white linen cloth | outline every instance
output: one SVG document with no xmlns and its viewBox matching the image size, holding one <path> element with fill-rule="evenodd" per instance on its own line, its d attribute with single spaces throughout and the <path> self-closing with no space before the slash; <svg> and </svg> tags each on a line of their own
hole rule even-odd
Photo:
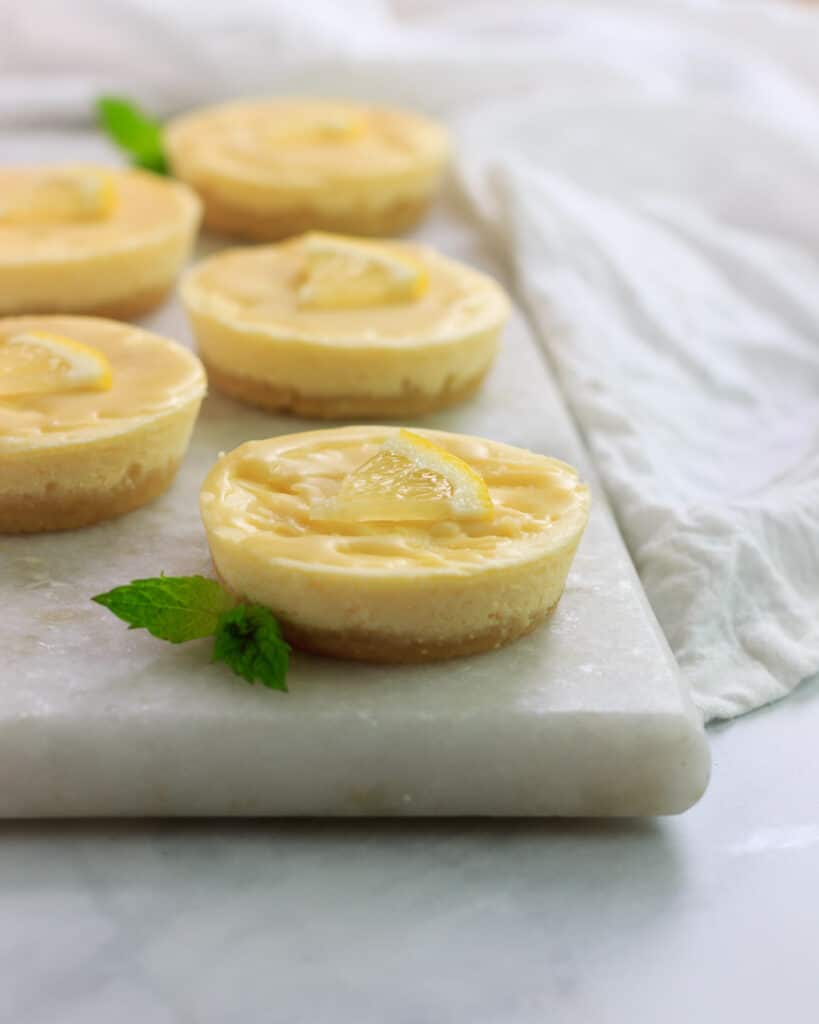
<svg viewBox="0 0 819 1024">
<path fill-rule="evenodd" d="M 126 93 L 162 114 L 229 96 L 280 91 L 356 96 L 414 105 L 449 119 L 459 143 L 458 178 L 476 213 L 502 248 L 597 466 L 651 601 L 705 718 L 730 717 L 782 696 L 819 668 L 819 127 L 819 16 L 771 3 L 496 3 L 419 0 L 388 3 L 154 2 L 147 0 L 2 0 L 4 28 L 0 41 L 0 129 L 86 124 L 92 98 L 104 91 Z"/>
</svg>

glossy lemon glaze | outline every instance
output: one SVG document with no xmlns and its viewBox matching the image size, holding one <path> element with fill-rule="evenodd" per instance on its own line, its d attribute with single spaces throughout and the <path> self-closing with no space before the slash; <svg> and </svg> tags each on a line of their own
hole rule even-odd
<svg viewBox="0 0 819 1024">
<path fill-rule="evenodd" d="M 2 205 L 12 206 L 23 200 L 36 184 L 55 172 L 65 170 L 82 174 L 82 165 L 70 168 L 22 167 L 0 168 L 0 264 L 29 264 L 70 262 L 115 250 L 136 248 L 153 239 L 177 230 L 180 223 L 196 221 L 199 215 L 199 201 L 186 187 L 143 171 L 106 169 L 105 173 L 111 178 L 115 194 L 110 212 L 98 218 L 70 221 L 27 223 L 3 219 Z"/>
<path fill-rule="evenodd" d="M 244 181 L 247 185 L 273 183 L 278 189 L 313 191 L 330 185 L 398 181 L 441 167 L 446 159 L 448 148 L 446 132 L 435 122 L 407 112 L 318 99 L 281 98 L 223 104 L 174 119 L 166 128 L 166 142 L 172 162 L 185 178 L 207 174 L 227 180 Z"/>
<path fill-rule="evenodd" d="M 486 440 L 435 431 L 418 431 L 466 462 L 485 477 L 495 512 L 491 520 L 401 524 L 365 522 L 334 524 L 312 521 L 309 510 L 337 493 L 345 477 L 375 453 L 396 428 L 372 426 L 316 431 L 248 443 L 221 458 L 206 479 L 201 495 L 202 516 L 212 544 L 220 549 L 220 569 L 230 574 L 230 549 L 252 558 L 263 574 L 265 565 L 303 566 L 320 572 L 349 572 L 403 577 L 430 574 L 462 574 L 535 560 L 577 538 L 588 517 L 588 494 L 573 468 L 555 459 Z"/>
<path fill-rule="evenodd" d="M 426 269 L 429 283 L 420 295 L 408 301 L 333 310 L 308 309 L 299 302 L 299 290 L 304 279 L 304 238 L 298 238 L 280 244 L 232 249 L 218 253 L 190 270 L 182 282 L 182 297 L 189 308 L 215 317 L 237 329 L 262 330 L 274 337 L 316 341 L 328 345 L 355 346 L 363 349 L 384 346 L 419 346 L 498 327 L 508 314 L 508 302 L 500 286 L 485 274 L 442 256 L 427 247 L 407 243 L 381 242 L 384 249 L 410 255 Z"/>
<path fill-rule="evenodd" d="M 110 389 L 65 391 L 0 399 L 0 451 L 23 451 L 71 442 L 93 440 L 130 429 L 150 417 L 179 408 L 202 396 L 205 390 L 205 375 L 199 361 L 183 347 L 141 329 L 114 321 L 80 317 L 13 317 L 0 320 L 0 348 L 11 337 L 27 331 L 46 331 L 72 338 L 104 353 L 111 365 L 112 380 Z"/>
</svg>

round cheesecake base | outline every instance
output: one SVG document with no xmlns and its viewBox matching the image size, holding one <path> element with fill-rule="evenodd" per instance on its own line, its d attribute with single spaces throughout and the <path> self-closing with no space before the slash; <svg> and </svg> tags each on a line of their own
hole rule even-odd
<svg viewBox="0 0 819 1024">
<path fill-rule="evenodd" d="M 204 204 L 204 227 L 214 233 L 247 240 L 275 242 L 314 230 L 319 230 L 357 236 L 386 237 L 404 234 L 418 224 L 426 214 L 434 198 L 437 187 L 427 193 L 399 199 L 384 207 L 351 206 L 346 212 L 332 212 L 298 198 L 291 205 L 272 210 L 252 209 L 234 204 L 207 187 L 190 180 L 190 185 L 197 190 Z"/>
<path fill-rule="evenodd" d="M 268 606 L 280 622 L 284 637 L 293 647 L 314 654 L 342 659 L 388 664 L 417 664 L 483 653 L 498 649 L 531 632 L 553 613 L 563 594 L 566 580 L 580 534 L 554 552 L 545 555 L 535 563 L 508 567 L 500 572 L 481 573 L 458 582 L 454 588 L 435 580 L 419 581 L 406 593 L 363 576 L 325 575 L 320 564 L 295 575 L 290 567 L 252 564 L 232 565 L 226 574 L 220 566 L 220 545 L 209 536 L 215 574 L 225 588 L 242 601 Z M 304 597 L 314 598 L 317 592 L 325 596 L 327 606 L 317 614 L 304 609 Z M 339 622 L 349 619 L 349 626 L 324 625 L 328 609 Z M 363 611 L 368 627 L 359 625 Z"/>
<path fill-rule="evenodd" d="M 404 639 L 394 635 L 337 631 L 310 631 L 282 621 L 282 629 L 285 639 L 295 647 L 312 654 L 350 660 L 389 664 L 416 664 L 444 660 L 488 652 L 506 645 L 531 632 L 552 614 L 557 605 L 557 600 L 549 608 L 530 616 L 481 633 L 431 643 L 420 639 Z"/>
<path fill-rule="evenodd" d="M 283 412 L 309 419 L 386 418 L 412 417 L 444 409 L 464 402 L 477 392 L 488 370 L 488 366 L 477 375 L 453 387 L 449 384 L 437 392 L 429 393 L 408 390 L 398 395 L 308 395 L 289 388 L 279 387 L 266 381 L 233 374 L 216 367 L 203 358 L 209 382 L 215 389 L 232 398 L 270 412 Z"/>
<path fill-rule="evenodd" d="M 139 471 L 125 477 L 118 487 L 104 491 L 62 491 L 55 489 L 44 494 L 22 495 L 0 500 L 0 533 L 11 534 L 62 531 L 88 526 L 124 515 L 148 503 L 163 493 L 171 485 L 179 466 L 179 460 L 175 460 L 162 467 L 143 472 Z"/>
<path fill-rule="evenodd" d="M 97 306 L 90 311 L 88 315 L 119 320 L 131 320 L 142 316 L 154 310 L 165 302 L 173 292 L 174 281 L 165 284 L 114 300 Z"/>
<path fill-rule="evenodd" d="M 81 301 L 71 304 L 47 302 L 22 304 L 19 309 L 12 309 L 2 315 L 63 315 L 86 316 L 127 321 L 138 318 L 154 310 L 166 301 L 173 289 L 173 280 L 167 283 L 96 305 L 84 305 Z"/>
<path fill-rule="evenodd" d="M 419 522 L 327 522 L 310 518 L 315 502 L 330 494 L 396 430 L 382 426 L 353 426 L 304 432 L 247 443 L 219 458 L 203 484 L 199 503 L 214 569 L 237 600 L 268 607 L 295 648 L 338 658 L 396 664 L 435 661 L 490 651 L 516 640 L 540 624 L 559 602 L 588 517 L 588 492 L 573 468 L 558 460 L 488 440 L 436 431 L 421 432 L 484 475 L 495 509 L 488 520 Z"/>
<path fill-rule="evenodd" d="M 170 413 L 165 413 L 120 434 L 98 440 L 46 447 L 26 452 L 0 453 L 0 533 L 30 533 L 65 530 L 87 526 L 126 514 L 159 496 L 169 487 L 186 452 L 201 400 L 197 399 Z"/>
</svg>

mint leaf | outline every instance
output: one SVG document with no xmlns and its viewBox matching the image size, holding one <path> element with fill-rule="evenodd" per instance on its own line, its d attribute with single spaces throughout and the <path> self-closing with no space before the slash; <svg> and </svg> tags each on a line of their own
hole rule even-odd
<svg viewBox="0 0 819 1024">
<path fill-rule="evenodd" d="M 163 144 L 161 123 L 143 112 L 139 107 L 124 98 L 109 96 L 103 96 L 96 103 L 97 118 L 101 127 L 118 147 L 124 150 L 132 163 L 139 167 L 161 174 L 167 174 L 169 170 Z"/>
<path fill-rule="evenodd" d="M 279 624 L 271 612 L 263 606 L 239 604 L 218 582 L 201 576 L 177 577 L 162 576 L 137 580 L 91 598 L 129 624 L 129 628 L 144 628 L 160 639 L 176 643 L 214 635 L 213 662 L 222 661 L 248 682 L 259 681 L 271 689 L 287 691 L 286 679 L 290 649 L 282 636 Z"/>
<path fill-rule="evenodd" d="M 271 689 L 287 691 L 286 676 L 289 660 L 290 647 L 283 639 L 278 622 L 268 609 L 259 605 L 239 605 L 221 614 L 215 636 L 213 661 L 223 661 L 250 684 L 257 680 Z"/>
<path fill-rule="evenodd" d="M 140 579 L 92 598 L 129 624 L 129 628 L 144 628 L 160 639 L 178 643 L 215 634 L 221 616 L 236 605 L 235 599 L 213 580 L 200 576 L 178 577 L 161 576 L 156 578 Z"/>
</svg>

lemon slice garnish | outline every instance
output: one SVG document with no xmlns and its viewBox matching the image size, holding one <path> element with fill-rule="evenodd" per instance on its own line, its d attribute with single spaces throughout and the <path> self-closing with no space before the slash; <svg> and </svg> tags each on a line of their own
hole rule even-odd
<svg viewBox="0 0 819 1024">
<path fill-rule="evenodd" d="M 105 354 L 94 348 L 69 338 L 47 332 L 30 331 L 12 335 L 0 343 L 0 397 L 11 397 L 88 389 L 93 390 L 108 390 L 112 384 L 111 366 Z"/>
<path fill-rule="evenodd" d="M 269 142 L 275 144 L 307 144 L 344 142 L 351 141 L 364 135 L 367 128 L 367 119 L 361 112 L 335 111 L 329 110 L 320 114 L 310 112 L 286 114 L 278 118 L 275 124 L 264 131 L 264 138 Z"/>
<path fill-rule="evenodd" d="M 299 306 L 316 309 L 348 309 L 411 301 L 421 297 L 427 286 L 427 271 L 420 261 L 388 245 L 319 232 L 307 234 L 303 242 L 304 260 L 304 278 L 297 295 Z"/>
<path fill-rule="evenodd" d="M 379 451 L 345 478 L 338 493 L 332 498 L 315 505 L 310 514 L 312 520 L 342 522 L 359 521 L 432 522 L 448 520 L 487 520 L 494 514 L 492 501 L 484 478 L 466 462 L 424 437 L 403 428 L 383 444 Z"/>
<path fill-rule="evenodd" d="M 112 176 L 106 172 L 93 170 L 59 172 L 44 175 L 6 205 L 0 207 L 0 220 L 22 224 L 37 224 L 66 223 L 99 220 L 110 216 L 116 204 L 116 190 Z"/>
</svg>

